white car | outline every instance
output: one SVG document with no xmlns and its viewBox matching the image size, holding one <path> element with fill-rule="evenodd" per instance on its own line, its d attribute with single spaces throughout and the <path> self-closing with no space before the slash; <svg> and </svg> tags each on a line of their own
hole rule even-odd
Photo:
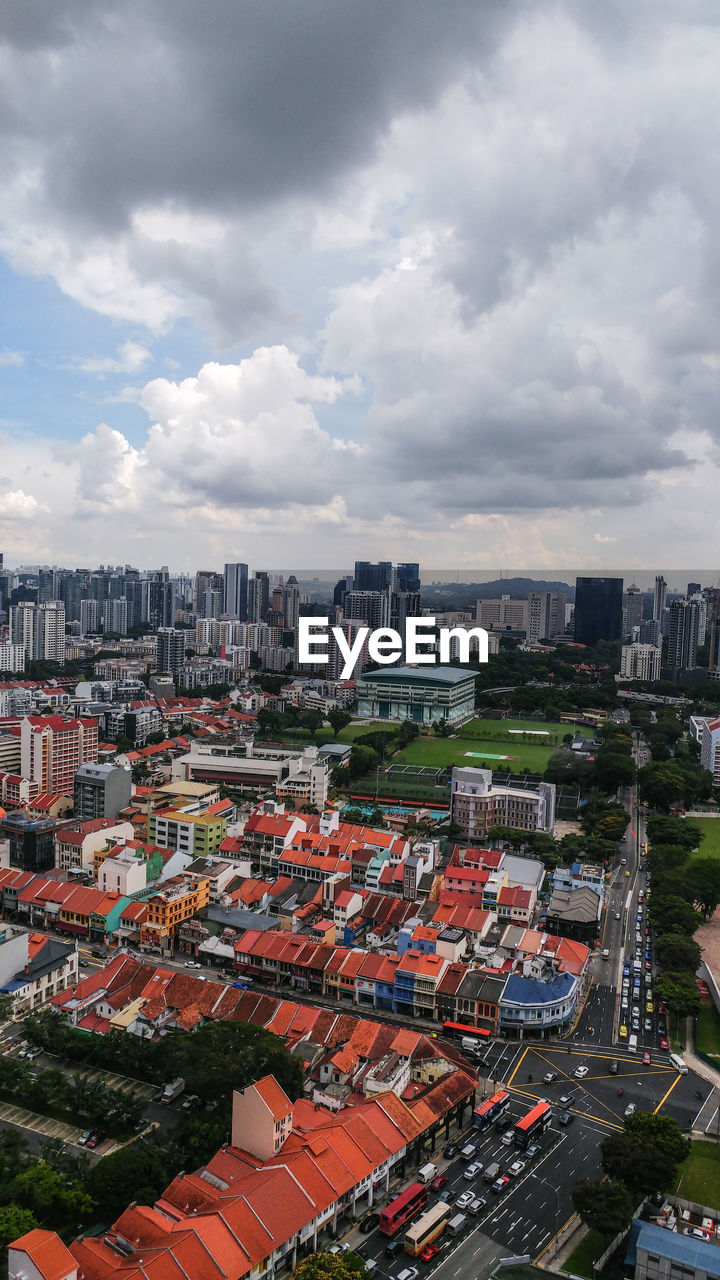
<svg viewBox="0 0 720 1280">
<path fill-rule="evenodd" d="M 202 967 L 200 963 L 193 960 L 189 960 L 185 962 L 184 967 L 191 969 L 199 969 Z"/>
<path fill-rule="evenodd" d="M 586 1066 L 582 1065 L 576 1068 L 573 1074 L 575 1078 L 580 1079 L 584 1079 L 587 1075 L 590 1069 Z"/>
<path fill-rule="evenodd" d="M 471 1191 L 466 1191 L 459 1196 L 457 1202 L 456 1201 L 458 1210 L 464 1210 L 472 1203 L 475 1198 L 475 1193 Z"/>
<path fill-rule="evenodd" d="M 502 1137 L 500 1140 L 501 1144 L 507 1146 L 512 1144 L 514 1140 L 513 1130 L 508 1130 Z"/>
<path fill-rule="evenodd" d="M 508 1172 L 510 1176 L 515 1177 L 519 1176 L 526 1166 L 526 1162 L 522 1160 L 517 1160 L 509 1167 Z"/>
<path fill-rule="evenodd" d="M 543 1076 L 543 1082 L 549 1084 L 554 1082 L 557 1078 L 557 1072 L 550 1071 Z"/>
<path fill-rule="evenodd" d="M 463 1176 L 465 1180 L 471 1181 L 477 1177 L 483 1170 L 483 1165 L 473 1161 L 464 1171 Z"/>
<path fill-rule="evenodd" d="M 626 1108 L 624 1114 L 625 1117 L 628 1118 L 635 1114 L 636 1108 L 635 1103 L 630 1103 Z"/>
</svg>

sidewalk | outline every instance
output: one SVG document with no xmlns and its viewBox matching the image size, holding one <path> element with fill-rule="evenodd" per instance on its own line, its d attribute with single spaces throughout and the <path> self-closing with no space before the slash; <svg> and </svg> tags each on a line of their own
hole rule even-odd
<svg viewBox="0 0 720 1280">
<path fill-rule="evenodd" d="M 694 1052 L 694 1019 L 689 1015 L 686 1021 L 686 1046 L 683 1054 L 683 1058 L 688 1066 L 699 1076 L 720 1089 L 720 1072 L 696 1056 Z"/>
</svg>

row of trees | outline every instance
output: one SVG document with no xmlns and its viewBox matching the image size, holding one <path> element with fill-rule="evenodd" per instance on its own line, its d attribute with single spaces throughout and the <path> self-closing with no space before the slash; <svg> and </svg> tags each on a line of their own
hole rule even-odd
<svg viewBox="0 0 720 1280">
<path fill-rule="evenodd" d="M 141 1118 L 142 1104 L 131 1095 L 109 1087 L 99 1080 L 88 1082 L 81 1075 L 69 1076 L 59 1068 L 49 1068 L 36 1074 L 24 1063 L 9 1059 L 0 1059 L 0 1097 L 44 1115 L 80 1124 L 84 1127 L 99 1127 L 110 1136 L 125 1137 Z"/>
<path fill-rule="evenodd" d="M 623 1132 L 613 1134 L 604 1141 L 601 1148 L 604 1179 L 582 1179 L 575 1184 L 572 1195 L 575 1208 L 584 1224 L 597 1232 L 608 1242 L 628 1228 L 635 1210 L 645 1197 L 665 1192 L 676 1183 L 679 1167 L 689 1153 L 691 1145 L 681 1132 L 675 1120 L 668 1116 L 638 1112 L 625 1119 Z"/>
</svg>

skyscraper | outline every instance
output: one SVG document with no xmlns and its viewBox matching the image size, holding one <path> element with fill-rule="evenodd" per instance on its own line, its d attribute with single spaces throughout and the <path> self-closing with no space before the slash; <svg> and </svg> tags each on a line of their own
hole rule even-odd
<svg viewBox="0 0 720 1280">
<path fill-rule="evenodd" d="M 707 594 L 709 650 L 709 678 L 715 680 L 720 680 L 720 588 L 711 588 Z"/>
<path fill-rule="evenodd" d="M 666 625 L 666 613 L 667 583 L 662 575 L 657 575 L 655 579 L 654 595 L 653 600 L 653 619 L 658 622 L 661 635 L 665 633 Z"/>
<path fill-rule="evenodd" d="M 270 596 L 269 591 L 269 577 L 267 572 L 257 571 L 250 584 L 250 591 L 248 605 L 248 611 L 250 615 L 250 620 L 256 622 L 265 622 L 268 614 Z"/>
<path fill-rule="evenodd" d="M 530 592 L 528 596 L 527 640 L 533 642 L 564 635 L 565 630 L 566 594 L 553 592 Z"/>
<path fill-rule="evenodd" d="M 574 617 L 574 637 L 577 643 L 593 646 L 601 640 L 614 641 L 622 638 L 622 606 L 623 580 L 619 578 L 607 578 L 577 577 L 576 582 L 576 593 Z"/>
<path fill-rule="evenodd" d="M 669 612 L 667 634 L 667 667 L 676 671 L 690 671 L 696 668 L 700 615 L 700 606 L 697 600 L 680 600 L 671 602 Z"/>
<path fill-rule="evenodd" d="M 177 674 L 184 662 L 185 642 L 185 632 L 174 628 L 165 627 L 158 629 L 157 642 L 157 669 L 159 673 L 168 673 Z"/>
<path fill-rule="evenodd" d="M 246 622 L 248 615 L 248 564 L 239 563 L 226 563 L 224 567 L 224 601 L 223 612 L 224 616 Z"/>
<path fill-rule="evenodd" d="M 296 577 L 291 574 L 288 579 L 283 591 L 282 602 L 284 625 L 288 630 L 297 631 L 300 602 L 300 592 Z"/>
<path fill-rule="evenodd" d="M 634 628 L 640 627 L 643 619 L 643 594 L 639 587 L 633 583 L 624 593 L 623 598 L 624 622 L 623 630 L 625 635 L 632 635 Z"/>
<path fill-rule="evenodd" d="M 355 567 L 353 585 L 355 591 L 368 591 L 372 592 L 383 591 L 392 586 L 393 580 L 393 567 L 391 562 L 380 562 L 376 563 L 355 561 Z M 418 566 L 412 566 L 414 570 Z"/>
</svg>

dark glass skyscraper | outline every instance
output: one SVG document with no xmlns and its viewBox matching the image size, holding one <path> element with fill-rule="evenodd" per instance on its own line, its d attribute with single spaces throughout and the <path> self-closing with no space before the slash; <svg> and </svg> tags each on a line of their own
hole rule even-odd
<svg viewBox="0 0 720 1280">
<path fill-rule="evenodd" d="M 602 640 L 614 641 L 622 639 L 622 620 L 623 582 L 622 578 L 607 578 L 577 577 L 576 582 L 576 591 L 574 621 L 574 637 L 577 643 L 591 646 Z"/>
</svg>

